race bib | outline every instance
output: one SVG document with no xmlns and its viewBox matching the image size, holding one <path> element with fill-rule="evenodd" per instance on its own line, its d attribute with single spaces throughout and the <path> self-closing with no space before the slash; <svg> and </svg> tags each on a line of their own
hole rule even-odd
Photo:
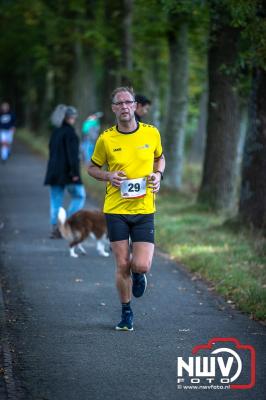
<svg viewBox="0 0 266 400">
<path fill-rule="evenodd" d="M 138 179 L 134 179 L 126 180 L 122 182 L 120 187 L 121 197 L 130 199 L 133 198 L 137 198 L 144 197 L 146 194 L 146 178 L 136 178 Z"/>
</svg>

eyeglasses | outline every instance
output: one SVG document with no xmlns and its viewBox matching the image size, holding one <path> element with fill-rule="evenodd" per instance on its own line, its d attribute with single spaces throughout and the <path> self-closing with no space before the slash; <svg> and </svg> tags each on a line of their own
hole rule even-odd
<svg viewBox="0 0 266 400">
<path fill-rule="evenodd" d="M 112 104 L 117 106 L 120 107 L 124 104 L 127 106 L 131 106 L 134 102 L 135 104 L 135 101 L 131 101 L 127 100 L 128 101 L 114 102 Z"/>
</svg>

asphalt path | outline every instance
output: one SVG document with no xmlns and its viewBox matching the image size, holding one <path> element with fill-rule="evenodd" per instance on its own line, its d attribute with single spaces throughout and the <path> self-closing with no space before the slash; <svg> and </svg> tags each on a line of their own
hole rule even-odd
<svg viewBox="0 0 266 400">
<path fill-rule="evenodd" d="M 151 271 L 148 277 L 148 288 L 143 298 L 132 301 L 135 318 L 134 323 L 134 332 L 117 332 L 113 329 L 120 316 L 120 308 L 114 281 L 115 266 L 112 256 L 106 258 L 98 256 L 92 241 L 87 244 L 88 254 L 77 259 L 70 258 L 65 240 L 49 240 L 49 211 L 48 188 L 43 186 L 46 162 L 39 156 L 31 153 L 22 145 L 17 143 L 8 164 L 0 165 L 0 274 L 2 290 L 0 294 L 1 347 L 0 360 L 0 399 L 53 400 L 87 400 L 126 399 L 130 400 L 221 399 L 266 400 L 265 361 L 266 328 L 233 308 L 210 290 L 206 285 L 185 272 L 183 268 L 157 250 Z M 194 346 L 207 343 L 211 338 L 223 338 L 235 338 L 245 345 L 253 346 L 256 353 L 256 383 L 252 389 L 232 390 L 220 390 L 216 388 L 177 388 L 177 357 L 188 360 Z M 248 383 L 250 378 L 250 352 L 242 356 L 242 384 Z M 87 207 L 95 207 L 89 201 Z"/>
</svg>

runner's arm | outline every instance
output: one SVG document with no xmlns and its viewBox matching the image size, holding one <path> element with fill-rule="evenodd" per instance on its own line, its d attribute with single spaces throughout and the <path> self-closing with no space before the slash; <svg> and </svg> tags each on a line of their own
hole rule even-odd
<svg viewBox="0 0 266 400">
<path fill-rule="evenodd" d="M 161 178 L 162 178 L 165 168 L 165 158 L 163 154 L 162 155 L 154 160 L 154 165 L 153 170 L 156 174 L 161 176 Z"/>
<path fill-rule="evenodd" d="M 87 170 L 88 174 L 97 180 L 110 182 L 113 186 L 120 187 L 121 182 L 126 179 L 125 173 L 122 171 L 115 171 L 113 172 L 102 170 L 101 167 L 91 162 L 88 166 Z"/>
<path fill-rule="evenodd" d="M 160 187 L 160 181 L 161 181 L 163 177 L 163 173 L 165 168 L 165 158 L 163 154 L 162 155 L 154 160 L 154 169 L 153 167 L 154 172 L 148 176 L 148 187 L 153 190 L 152 191 L 153 193 L 157 193 L 159 191 Z"/>
</svg>

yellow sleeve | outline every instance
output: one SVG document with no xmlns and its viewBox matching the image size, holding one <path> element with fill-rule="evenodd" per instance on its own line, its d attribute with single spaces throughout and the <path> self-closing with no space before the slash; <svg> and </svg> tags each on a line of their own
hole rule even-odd
<svg viewBox="0 0 266 400">
<path fill-rule="evenodd" d="M 96 142 L 95 148 L 91 158 L 92 162 L 98 166 L 101 167 L 106 163 L 106 152 L 104 142 L 103 135 L 104 134 L 100 135 Z"/>
<path fill-rule="evenodd" d="M 154 153 L 154 158 L 158 158 L 162 155 L 163 151 L 161 141 L 161 137 L 159 132 L 156 128 L 155 130 L 157 137 L 156 145 Z"/>
</svg>

